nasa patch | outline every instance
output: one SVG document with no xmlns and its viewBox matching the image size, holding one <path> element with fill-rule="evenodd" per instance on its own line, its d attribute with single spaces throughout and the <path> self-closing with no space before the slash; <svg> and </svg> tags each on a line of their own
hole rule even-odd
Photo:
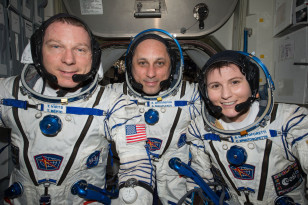
<svg viewBox="0 0 308 205">
<path fill-rule="evenodd" d="M 44 171 L 54 171 L 59 170 L 63 159 L 63 157 L 58 155 L 52 154 L 42 154 L 34 156 L 34 159 L 36 163 L 38 169 Z"/>
<path fill-rule="evenodd" d="M 278 196 L 280 196 L 292 191 L 293 190 L 297 188 L 303 181 L 302 177 L 300 173 L 299 168 L 296 162 L 291 165 L 290 164 L 287 168 L 280 172 L 272 176 L 273 181 L 274 183 L 276 192 Z"/>
<path fill-rule="evenodd" d="M 91 154 L 88 158 L 86 163 L 87 167 L 87 168 L 91 168 L 97 166 L 97 165 L 99 161 L 100 151 L 95 151 L 95 152 Z"/>
<path fill-rule="evenodd" d="M 155 138 L 147 138 L 147 142 L 146 143 L 150 151 L 154 151 L 159 150 L 161 149 L 162 141 L 161 139 Z"/>
<path fill-rule="evenodd" d="M 247 164 L 243 164 L 243 165 L 237 167 L 232 165 L 229 165 L 229 167 L 232 172 L 234 177 L 241 180 L 253 180 L 254 178 L 255 170 L 255 166 Z"/>
<path fill-rule="evenodd" d="M 180 148 L 186 144 L 186 134 L 184 133 L 182 134 L 181 135 L 178 141 L 178 148 Z"/>
</svg>

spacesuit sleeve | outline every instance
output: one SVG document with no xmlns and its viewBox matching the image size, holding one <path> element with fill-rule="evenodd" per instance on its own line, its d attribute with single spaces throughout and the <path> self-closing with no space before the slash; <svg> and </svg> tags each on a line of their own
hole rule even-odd
<svg viewBox="0 0 308 205">
<path fill-rule="evenodd" d="M 7 116 L 7 112 L 8 112 L 12 109 L 11 107 L 2 105 L 2 99 L 9 98 L 13 98 L 12 94 L 11 93 L 12 89 L 11 87 L 13 83 L 13 77 L 9 77 L 11 78 L 0 78 L 0 102 L 1 100 L 0 107 L 0 127 L 6 127 L 5 122 L 7 120 L 5 120 Z"/>
<path fill-rule="evenodd" d="M 293 110 L 292 111 L 290 116 L 283 127 L 283 132 L 288 134 L 287 135 L 287 141 L 291 150 L 293 154 L 297 159 L 301 166 L 302 170 L 306 176 L 306 180 L 307 182 L 308 166 L 308 109 L 302 107 L 298 107 Z M 308 187 L 307 185 L 306 183 L 306 187 Z"/>
<path fill-rule="evenodd" d="M 213 180 L 213 176 L 211 170 L 211 165 L 209 155 L 205 152 L 206 148 L 202 139 L 203 126 L 203 121 L 201 117 L 202 116 L 198 116 L 194 121 L 192 121 L 187 130 L 187 140 L 190 146 L 191 162 L 191 166 L 203 179 L 206 183 L 214 181 Z M 187 189 L 188 191 L 194 189 L 192 188 L 199 187 L 190 179 L 189 179 L 187 185 Z"/>
<path fill-rule="evenodd" d="M 128 194 L 132 194 L 136 196 L 136 199 L 129 202 L 129 204 L 151 204 L 153 199 L 152 194 L 154 187 L 154 167 L 152 166 L 151 159 L 145 147 L 146 135 L 145 124 L 143 123 L 136 104 L 131 102 L 123 96 L 113 105 L 116 105 L 115 110 L 110 117 L 109 121 L 110 139 L 115 142 L 116 150 L 120 160 L 120 167 L 118 176 L 119 180 L 120 193 L 118 198 L 112 201 L 112 204 L 128 204 L 125 200 Z M 132 179 L 138 182 L 132 186 L 136 193 L 127 192 L 126 186 L 128 181 Z M 128 196 L 131 201 L 132 196 Z"/>
</svg>

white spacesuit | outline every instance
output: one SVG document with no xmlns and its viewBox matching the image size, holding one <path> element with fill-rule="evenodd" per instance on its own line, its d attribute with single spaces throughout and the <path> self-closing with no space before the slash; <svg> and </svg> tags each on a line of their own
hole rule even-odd
<svg viewBox="0 0 308 205">
<path fill-rule="evenodd" d="M 153 163 L 156 168 L 156 179 L 157 191 L 160 201 L 164 204 L 174 204 L 178 202 L 181 197 L 187 193 L 186 184 L 186 178 L 179 176 L 177 172 L 171 169 L 168 164 L 169 160 L 173 157 L 178 157 L 184 162 L 188 163 L 189 159 L 189 151 L 186 142 L 185 130 L 190 123 L 197 115 L 201 114 L 200 109 L 200 102 L 197 84 L 184 81 L 182 83 L 183 60 L 182 51 L 177 41 L 167 31 L 156 29 L 149 29 L 138 34 L 131 42 L 126 54 L 126 83 L 122 84 L 114 84 L 112 88 L 119 92 L 128 95 L 132 101 L 138 105 L 139 110 L 138 114 L 143 115 L 146 123 L 147 141 L 147 146 L 149 151 L 153 157 Z M 168 80 L 170 83 L 164 90 L 155 95 L 149 95 L 141 90 L 138 84 L 134 79 L 131 72 L 132 56 L 138 44 L 147 39 L 154 39 L 163 42 L 165 45 L 168 40 L 168 50 L 171 61 L 172 70 Z M 171 51 L 171 46 L 174 50 L 176 47 L 176 51 Z"/>
<path fill-rule="evenodd" d="M 203 74 L 199 83 L 203 97 L 204 106 L 201 115 L 189 126 L 187 140 L 191 142 L 192 166 L 205 180 L 220 182 L 221 187 L 225 187 L 229 197 L 228 204 L 307 204 L 308 202 L 305 197 L 308 168 L 307 160 L 308 148 L 308 110 L 299 106 L 280 103 L 274 106 L 272 93 L 274 85 L 266 68 L 260 60 L 246 53 L 231 51 L 227 51 L 212 57 L 203 68 Z M 209 99 L 204 80 L 204 74 L 208 68 L 218 62 L 228 62 L 239 66 L 249 83 L 253 100 L 247 104 L 248 100 L 241 105 L 250 106 L 249 115 L 240 123 L 228 123 L 214 116 L 221 111 L 218 106 L 214 106 Z M 267 79 L 259 84 L 259 72 L 262 79 Z"/>
<path fill-rule="evenodd" d="M 31 47 L 32 55 L 24 58 L 32 58 L 36 67 L 32 64 L 26 64 L 20 77 L 11 77 L 4 79 L 0 79 L 0 96 L 1 100 L 0 109 L 0 125 L 11 129 L 11 148 L 13 161 L 15 166 L 10 179 L 11 184 L 17 182 L 21 191 L 20 196 L 15 196 L 10 199 L 13 204 L 83 204 L 92 199 L 85 196 L 81 197 L 72 194 L 72 186 L 80 180 L 84 180 L 88 183 L 102 189 L 106 188 L 106 164 L 111 140 L 115 142 L 120 160 L 120 167 L 122 171 L 119 175 L 120 183 L 132 178 L 137 180 L 136 184 L 126 188 L 134 192 L 136 197 L 132 199 L 117 201 L 117 204 L 124 204 L 132 202 L 139 204 L 152 204 L 152 196 L 143 188 L 138 186 L 139 180 L 153 187 L 152 176 L 153 170 L 148 153 L 144 147 L 146 137 L 143 125 L 140 121 L 140 117 L 135 115 L 137 106 L 126 98 L 115 93 L 110 86 L 102 87 L 98 85 L 98 76 L 97 71 L 100 61 L 100 48 L 93 46 L 94 39 L 92 34 L 88 31 L 92 41 L 92 68 L 89 75 L 90 82 L 74 92 L 69 92 L 58 98 L 59 93 L 43 81 L 47 78 L 45 69 L 40 65 L 41 61 L 39 57 L 32 53 L 39 47 L 39 38 L 43 38 L 42 33 L 34 33 L 31 39 Z M 59 14 L 44 22 L 39 30 L 44 32 L 49 25 L 58 18 L 75 18 L 82 23 L 78 18 L 67 14 Z"/>
</svg>

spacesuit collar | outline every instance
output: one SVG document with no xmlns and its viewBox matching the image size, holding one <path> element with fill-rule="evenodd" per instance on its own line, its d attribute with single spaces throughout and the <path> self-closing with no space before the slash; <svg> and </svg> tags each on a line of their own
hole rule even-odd
<svg viewBox="0 0 308 205">
<path fill-rule="evenodd" d="M 35 68 L 32 64 L 26 64 L 23 69 L 21 76 L 22 88 L 21 87 L 23 95 L 27 95 L 44 102 L 55 103 L 60 103 L 64 104 L 82 99 L 86 100 L 94 92 L 98 85 L 98 75 L 96 75 L 95 80 L 91 82 L 85 86 L 79 89 L 74 92 L 66 94 L 66 96 L 62 97 L 57 97 L 56 92 L 57 91 L 47 86 L 44 89 L 44 81 L 39 74 Z M 46 88 L 46 93 L 45 91 Z"/>
</svg>

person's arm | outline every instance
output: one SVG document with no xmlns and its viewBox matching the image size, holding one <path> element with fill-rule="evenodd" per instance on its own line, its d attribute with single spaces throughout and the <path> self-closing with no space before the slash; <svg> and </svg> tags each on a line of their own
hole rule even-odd
<svg viewBox="0 0 308 205">
<path fill-rule="evenodd" d="M 118 182 L 120 190 L 118 198 L 112 201 L 112 204 L 152 204 L 153 196 L 155 172 L 149 155 L 145 147 L 146 137 L 146 132 L 144 122 L 142 122 L 142 117 L 139 113 L 138 108 L 135 104 L 129 101 L 126 97 L 122 97 L 115 103 L 111 103 L 115 106 L 111 115 L 108 121 L 108 125 L 110 132 L 110 140 L 114 141 L 116 146 L 116 150 L 120 160 L 120 167 L 118 176 L 120 181 Z"/>
<path fill-rule="evenodd" d="M 13 80 L 14 82 L 13 77 L 9 78 L 0 78 L 0 102 L 1 100 L 0 107 L 0 127 L 7 127 L 6 125 L 6 121 L 7 113 L 13 108 L 10 106 L 6 106 L 2 104 L 2 100 L 5 99 L 14 99 L 14 98 L 11 93 L 12 92 Z"/>
<path fill-rule="evenodd" d="M 308 109 L 301 107 L 293 107 L 293 106 L 288 109 L 292 109 L 291 114 L 287 119 L 285 124 L 284 124 L 282 132 L 286 134 L 286 139 L 288 143 L 292 153 L 297 159 L 299 164 L 300 164 L 300 171 L 303 172 L 301 176 L 305 175 L 307 184 L 306 185 L 306 194 L 308 194 L 307 190 L 308 184 L 307 180 L 308 168 Z M 283 104 L 284 108 L 285 107 L 289 105 Z M 291 113 L 289 112 L 283 112 L 286 113 Z M 290 158 L 292 159 L 291 155 Z"/>
<path fill-rule="evenodd" d="M 205 151 L 205 149 L 204 144 L 202 139 L 203 127 L 203 121 L 201 116 L 199 116 L 190 124 L 187 130 L 187 142 L 188 142 L 190 146 L 191 162 L 191 166 L 203 179 L 206 183 L 211 182 L 213 182 L 213 176 L 211 170 L 211 164 L 209 156 Z M 188 179 L 188 185 L 187 183 L 188 191 L 196 187 L 196 184 L 190 179 Z"/>
</svg>

